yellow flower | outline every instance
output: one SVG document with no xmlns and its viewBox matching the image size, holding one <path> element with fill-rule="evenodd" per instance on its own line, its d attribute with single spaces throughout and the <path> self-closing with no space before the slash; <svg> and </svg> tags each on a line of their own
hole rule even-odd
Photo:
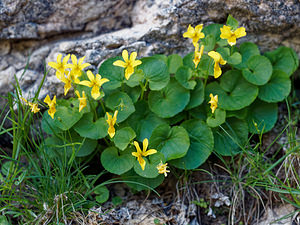
<svg viewBox="0 0 300 225">
<path fill-rule="evenodd" d="M 207 103 L 211 104 L 210 108 L 211 108 L 213 114 L 215 110 L 216 110 L 218 102 L 218 95 L 213 96 L 212 92 L 209 97 L 212 99 Z"/>
<path fill-rule="evenodd" d="M 214 68 L 214 78 L 218 78 L 222 73 L 222 71 L 219 65 L 219 64 L 224 65 L 226 64 L 226 62 L 219 53 L 214 51 L 210 51 L 208 54 L 212 59 L 213 57 L 214 63 L 215 61 Z"/>
<path fill-rule="evenodd" d="M 53 119 L 54 119 L 54 115 L 56 111 L 55 104 L 56 106 L 56 96 L 54 96 L 52 100 L 50 98 L 48 94 L 44 100 L 45 103 L 48 104 L 49 108 L 48 113 L 52 118 Z"/>
<path fill-rule="evenodd" d="M 79 77 L 83 74 L 82 73 L 83 69 L 91 65 L 88 63 L 83 63 L 85 56 L 81 58 L 77 61 L 77 57 L 76 56 L 72 54 L 71 57 L 72 63 L 74 63 L 70 65 L 71 71 L 71 76 L 72 80 L 76 83 L 78 83 L 80 82 L 78 78 Z"/>
<path fill-rule="evenodd" d="M 227 39 L 229 45 L 232 46 L 236 44 L 236 39 L 241 37 L 246 36 L 245 28 L 243 27 L 241 27 L 237 29 L 234 31 L 231 30 L 231 27 L 224 25 L 223 28 L 220 28 L 221 33 L 220 37 L 223 39 Z"/>
<path fill-rule="evenodd" d="M 25 104 L 30 106 L 31 112 L 36 113 L 40 111 L 40 108 L 38 108 L 38 104 L 36 103 L 29 102 L 24 98 L 21 97 L 21 98 L 25 103 Z"/>
<path fill-rule="evenodd" d="M 134 72 L 134 67 L 138 66 L 139 65 L 143 63 L 139 60 L 136 60 L 137 54 L 136 52 L 132 52 L 130 55 L 130 59 L 128 59 L 128 52 L 127 50 L 123 50 L 122 55 L 124 62 L 122 60 L 118 60 L 113 63 L 113 65 L 121 67 L 126 68 L 125 71 L 125 77 L 127 81 Z"/>
<path fill-rule="evenodd" d="M 190 24 L 187 30 L 188 31 L 183 34 L 184 39 L 185 38 L 191 38 L 194 45 L 194 47 L 199 40 L 200 39 L 205 37 L 204 33 L 201 32 L 203 27 L 203 24 L 198 24 L 200 25 L 197 25 L 194 29 Z"/>
<path fill-rule="evenodd" d="M 167 170 L 167 165 L 168 163 L 163 164 L 161 160 L 160 164 L 158 164 L 157 169 L 158 169 L 158 173 L 160 174 L 164 174 L 165 177 L 167 177 L 167 173 L 171 171 Z"/>
<path fill-rule="evenodd" d="M 155 154 L 158 151 L 154 149 L 150 149 L 147 151 L 148 144 L 148 140 L 146 137 L 143 141 L 143 151 L 141 151 L 140 147 L 138 143 L 139 142 L 134 141 L 135 149 L 136 147 L 137 152 L 132 152 L 132 155 L 136 157 L 138 161 L 141 166 L 142 170 L 146 169 L 145 168 L 146 162 L 142 157 L 143 156 L 145 157 L 149 155 Z"/>
<path fill-rule="evenodd" d="M 66 95 L 72 86 L 71 83 L 72 82 L 70 73 L 70 71 L 67 77 L 67 78 L 63 75 L 60 80 L 64 83 L 65 83 L 64 88 L 64 95 Z"/>
<path fill-rule="evenodd" d="M 79 92 L 77 89 L 75 92 L 76 96 L 77 95 L 79 102 L 79 113 L 85 106 L 86 108 L 87 103 L 87 99 L 86 98 L 85 93 L 86 92 L 82 91 L 82 97 L 81 97 Z"/>
<path fill-rule="evenodd" d="M 106 113 L 108 119 L 105 121 L 107 122 L 109 126 L 108 131 L 109 136 L 112 138 L 113 138 L 115 134 L 115 130 L 114 125 L 116 124 L 117 118 L 118 110 L 115 111 L 113 116 L 111 115 L 107 112 Z"/>
<path fill-rule="evenodd" d="M 63 58 L 63 60 L 61 63 L 62 54 L 58 54 L 57 58 L 57 62 L 49 62 L 48 65 L 53 68 L 56 69 L 56 74 L 57 78 L 61 80 L 63 75 L 64 75 L 65 70 L 71 66 L 72 65 L 68 64 L 69 57 L 70 59 L 70 54 L 69 54 Z"/>
<path fill-rule="evenodd" d="M 89 70 L 88 72 L 87 70 L 87 75 L 90 81 L 84 80 L 86 81 L 81 81 L 79 84 L 90 87 L 92 87 L 91 94 L 94 99 L 96 99 L 100 96 L 100 92 L 99 90 L 103 84 L 109 81 L 107 78 L 102 78 L 101 80 L 101 75 L 98 74 L 97 73 L 95 77 L 94 74 Z"/>
<path fill-rule="evenodd" d="M 201 44 L 200 51 L 199 50 L 199 45 L 200 44 L 196 43 L 195 48 L 194 58 L 193 61 L 195 65 L 195 69 L 196 68 L 200 61 L 203 54 L 204 48 L 203 44 L 202 46 Z"/>
</svg>

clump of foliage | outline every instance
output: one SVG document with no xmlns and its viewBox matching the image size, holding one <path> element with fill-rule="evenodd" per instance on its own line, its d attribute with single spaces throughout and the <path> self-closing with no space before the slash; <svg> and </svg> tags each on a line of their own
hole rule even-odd
<svg viewBox="0 0 300 225">
<path fill-rule="evenodd" d="M 297 68 L 299 63 L 297 55 L 292 49 L 283 46 L 262 55 L 255 43 L 245 42 L 237 47 L 236 40 L 246 35 L 245 28 L 241 27 L 233 17 L 229 15 L 226 25 L 212 24 L 205 27 L 201 24 L 194 28 L 190 26 L 183 36 L 191 39 L 196 50 L 183 57 L 179 55 L 155 55 L 137 60 L 137 53 L 133 52 L 129 55 L 127 50 L 123 50 L 122 55 L 105 60 L 96 73 L 83 70 L 90 65 L 84 62 L 84 57 L 77 60 L 75 55 L 67 55 L 63 59 L 60 53 L 57 58 L 57 62 L 50 62 L 49 66 L 56 69 L 56 75 L 65 85 L 65 95 L 73 88 L 75 94 L 73 98 L 56 100 L 56 96 L 47 96 L 44 101 L 50 109 L 43 114 L 42 128 L 48 135 L 43 146 L 51 157 L 60 157 L 65 150 L 71 159 L 78 158 L 79 161 L 87 161 L 100 152 L 99 167 L 103 166 L 109 172 L 121 176 L 133 189 L 140 190 L 156 187 L 161 184 L 169 171 L 168 166 L 189 170 L 200 167 L 214 151 L 219 155 L 228 156 L 238 154 L 247 143 L 249 134 L 260 134 L 270 131 L 277 121 L 277 103 L 283 100 L 289 95 L 291 88 L 291 76 Z M 26 100 L 33 112 L 37 111 L 38 106 Z M 72 64 L 67 63 L 71 56 Z"/>
</svg>

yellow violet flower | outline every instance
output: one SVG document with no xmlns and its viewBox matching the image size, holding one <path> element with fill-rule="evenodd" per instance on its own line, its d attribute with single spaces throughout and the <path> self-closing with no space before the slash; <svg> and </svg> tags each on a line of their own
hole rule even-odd
<svg viewBox="0 0 300 225">
<path fill-rule="evenodd" d="M 68 64 L 68 61 L 70 57 L 70 54 L 69 54 L 63 58 L 63 61 L 61 61 L 62 57 L 62 54 L 58 54 L 57 58 L 57 62 L 49 62 L 48 65 L 53 68 L 56 69 L 56 77 L 61 80 L 63 75 L 64 75 L 65 70 L 68 68 L 70 68 L 70 64 Z"/>
<path fill-rule="evenodd" d="M 241 37 L 246 36 L 245 28 L 243 27 L 241 27 L 237 29 L 234 31 L 231 30 L 231 27 L 224 25 L 223 28 L 220 28 L 221 33 L 220 37 L 223 39 L 227 39 L 229 45 L 232 46 L 236 44 L 236 39 Z"/>
<path fill-rule="evenodd" d="M 83 92 L 82 90 L 82 97 L 81 97 L 79 92 L 77 89 L 75 92 L 76 96 L 77 95 L 79 102 L 79 112 L 84 108 L 85 108 L 87 104 L 87 100 L 85 94 L 84 90 Z"/>
<path fill-rule="evenodd" d="M 212 113 L 214 113 L 218 105 L 217 106 L 218 102 L 218 95 L 213 96 L 213 95 L 211 92 L 209 97 L 212 99 L 207 103 L 211 104 L 210 109 L 211 107 Z"/>
<path fill-rule="evenodd" d="M 158 169 L 158 173 L 160 174 L 164 174 L 165 177 L 167 177 L 167 173 L 171 171 L 167 170 L 167 165 L 168 163 L 163 164 L 161 160 L 160 164 L 158 164 L 157 169 Z"/>
<path fill-rule="evenodd" d="M 48 113 L 52 118 L 53 119 L 54 119 L 54 115 L 56 111 L 55 104 L 56 106 L 56 94 L 51 101 L 51 99 L 50 98 L 48 94 L 44 100 L 45 103 L 48 104 L 49 108 Z"/>
<path fill-rule="evenodd" d="M 112 138 L 113 138 L 115 134 L 115 130 L 114 125 L 116 124 L 117 118 L 118 110 L 115 111 L 113 116 L 111 115 L 107 112 L 106 113 L 108 119 L 105 121 L 107 122 L 109 126 L 108 131 L 109 136 Z"/>
<path fill-rule="evenodd" d="M 145 157 L 149 155 L 155 154 L 158 151 L 154 149 L 150 149 L 147 151 L 148 144 L 148 140 L 146 137 L 143 141 L 143 151 L 141 151 L 140 147 L 138 143 L 139 142 L 134 141 L 135 149 L 136 147 L 137 152 L 132 152 L 132 155 L 136 157 L 138 161 L 141 166 L 142 170 L 146 169 L 145 168 L 146 162 L 142 157 L 143 156 Z"/>
<path fill-rule="evenodd" d="M 85 56 L 81 58 L 78 61 L 76 56 L 72 54 L 71 57 L 72 63 L 74 63 L 70 65 L 71 71 L 71 78 L 75 81 L 73 82 L 78 83 L 80 82 L 78 78 L 79 77 L 83 74 L 82 73 L 83 69 L 91 65 L 92 64 L 87 63 L 83 63 Z"/>
<path fill-rule="evenodd" d="M 133 52 L 130 54 L 130 58 L 128 58 L 128 52 L 127 50 L 123 50 L 122 55 L 124 62 L 122 60 L 118 60 L 113 63 L 113 65 L 121 67 L 126 68 L 125 71 L 125 76 L 126 80 L 129 80 L 130 76 L 134 73 L 134 67 L 138 66 L 139 65 L 143 63 L 139 60 L 136 60 L 137 54 L 137 52 Z"/>
<path fill-rule="evenodd" d="M 214 63 L 215 61 L 214 68 L 214 78 L 218 78 L 222 73 L 222 71 L 219 65 L 219 64 L 224 65 L 226 64 L 226 62 L 219 53 L 214 51 L 210 51 L 208 54 L 212 59 L 213 57 Z"/>
<path fill-rule="evenodd" d="M 199 52 L 199 45 L 200 44 L 196 43 L 195 48 L 194 57 L 193 61 L 195 65 L 195 69 L 196 68 L 200 61 L 203 54 L 204 49 L 204 45 L 201 45 L 200 50 Z"/>
<path fill-rule="evenodd" d="M 29 102 L 24 98 L 21 97 L 21 98 L 25 103 L 25 104 L 30 106 L 31 112 L 36 113 L 40 111 L 40 108 L 38 108 L 38 104 L 36 103 Z"/>
<path fill-rule="evenodd" d="M 205 36 L 203 32 L 201 32 L 203 27 L 203 24 L 198 24 L 200 25 L 197 25 L 194 29 L 190 24 L 187 30 L 188 31 L 183 34 L 184 39 L 185 38 L 189 38 L 193 40 L 192 41 L 195 47 L 196 44 L 199 40 L 200 39 L 204 38 Z"/>
<path fill-rule="evenodd" d="M 71 84 L 72 82 L 70 73 L 70 71 L 67 77 L 67 78 L 63 75 L 60 80 L 64 83 L 65 83 L 64 88 L 64 95 L 66 95 L 72 86 Z"/>
<path fill-rule="evenodd" d="M 87 72 L 87 75 L 90 81 L 84 80 L 86 81 L 81 81 L 79 84 L 90 87 L 92 87 L 91 94 L 94 99 L 96 99 L 100 96 L 100 92 L 99 90 L 103 84 L 109 81 L 107 78 L 101 78 L 101 75 L 97 74 L 96 73 L 96 77 L 89 69 Z"/>
</svg>

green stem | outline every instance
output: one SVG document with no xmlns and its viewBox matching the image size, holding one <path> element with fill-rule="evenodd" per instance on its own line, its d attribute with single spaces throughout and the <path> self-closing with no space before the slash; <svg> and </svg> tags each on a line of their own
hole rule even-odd
<svg viewBox="0 0 300 225">
<path fill-rule="evenodd" d="M 148 84 L 148 80 L 147 79 L 144 86 L 142 82 L 140 82 L 140 85 L 142 90 L 140 99 L 143 100 L 144 95 L 144 91 L 145 92 L 147 88 L 146 88 Z"/>
<path fill-rule="evenodd" d="M 105 114 L 106 112 L 106 110 L 102 100 L 100 100 L 100 103 L 102 108 L 104 112 Z"/>
</svg>

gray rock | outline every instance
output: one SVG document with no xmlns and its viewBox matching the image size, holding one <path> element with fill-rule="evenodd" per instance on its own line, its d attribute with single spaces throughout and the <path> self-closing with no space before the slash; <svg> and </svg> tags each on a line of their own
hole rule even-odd
<svg viewBox="0 0 300 225">
<path fill-rule="evenodd" d="M 238 40 L 238 44 L 244 41 L 252 41 L 258 44 L 262 51 L 271 50 L 282 44 L 294 48 L 300 55 L 300 3 L 296 0 L 282 1 L 284 0 L 267 1 L 255 0 L 251 1 L 247 0 L 224 1 L 216 0 L 137 0 L 133 1 L 127 0 L 118 1 L 96 0 L 89 1 L 69 0 L 35 1 L 5 0 L 0 3 L 0 65 L 0 74 L 6 74 L 6 78 L 0 77 L 0 85 L 8 87 L 4 91 L 12 91 L 11 86 L 6 86 L 9 80 L 13 83 L 12 74 L 8 76 L 7 73 L 23 70 L 29 60 L 28 71 L 29 77 L 22 87 L 25 93 L 37 87 L 44 72 L 44 62 L 55 61 L 57 54 L 74 54 L 78 57 L 86 56 L 85 61 L 93 65 L 87 69 L 96 70 L 106 58 L 113 56 L 120 55 L 123 49 L 131 51 L 138 51 L 138 56 L 145 56 L 160 53 L 169 54 L 174 53 L 185 54 L 193 49 L 190 41 L 182 37 L 189 24 L 196 25 L 200 23 L 207 25 L 213 23 L 225 23 L 229 13 L 239 20 L 241 25 L 246 27 L 247 37 Z M 56 78 L 54 70 L 50 69 L 40 96 L 42 98 L 49 93 L 63 96 L 63 84 Z"/>
</svg>

